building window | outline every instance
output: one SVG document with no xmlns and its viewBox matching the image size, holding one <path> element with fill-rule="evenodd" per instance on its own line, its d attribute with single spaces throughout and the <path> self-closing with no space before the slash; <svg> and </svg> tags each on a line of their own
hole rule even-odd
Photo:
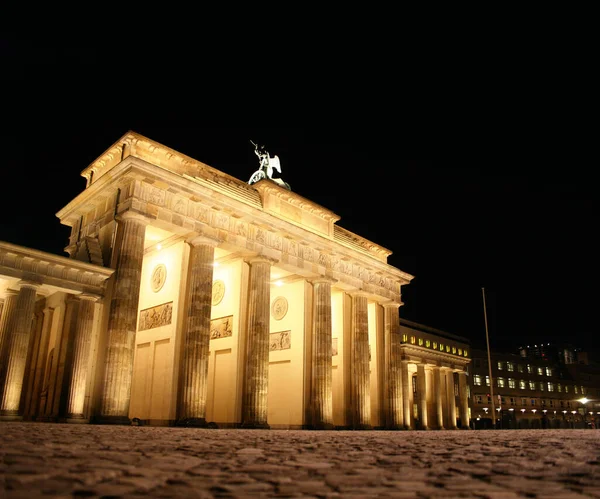
<svg viewBox="0 0 600 499">
<path fill-rule="evenodd" d="M 540 391 L 544 391 L 545 388 L 544 383 L 545 382 L 539 382 L 539 389 Z"/>
<path fill-rule="evenodd" d="M 560 401 L 560 407 L 563 408 L 564 406 L 564 402 L 562 401 Z"/>
<path fill-rule="evenodd" d="M 411 344 L 415 344 L 416 343 L 416 339 L 415 336 L 411 336 L 410 338 L 410 342 Z"/>
<path fill-rule="evenodd" d="M 504 362 L 500 361 L 499 362 L 498 360 L 497 365 L 498 370 L 503 370 L 504 368 Z"/>
<path fill-rule="evenodd" d="M 464 349 L 463 354 L 464 357 L 468 357 L 468 353 L 466 349 L 465 351 Z"/>
<path fill-rule="evenodd" d="M 508 387 L 513 389 L 516 388 L 516 382 L 514 378 L 508 378 Z"/>
<path fill-rule="evenodd" d="M 533 381 L 529 380 L 529 389 L 532 390 L 536 390 L 535 381 Z"/>
<path fill-rule="evenodd" d="M 505 381 L 503 377 L 498 377 L 497 380 L 497 385 L 500 389 L 501 388 L 505 387 Z"/>
<path fill-rule="evenodd" d="M 444 351 L 444 345 L 440 343 L 439 345 L 439 349 L 440 351 Z"/>
<path fill-rule="evenodd" d="M 549 392 L 554 392 L 554 383 L 550 382 L 549 383 L 548 381 L 547 386 Z"/>
<path fill-rule="evenodd" d="M 520 364 L 517 365 L 518 372 L 523 373 L 524 371 L 524 366 Z"/>
<path fill-rule="evenodd" d="M 424 342 L 422 338 L 419 338 L 418 340 L 418 344 L 419 346 L 423 346 Z"/>
<path fill-rule="evenodd" d="M 560 394 L 562 391 L 562 386 L 559 382 L 559 384 L 557 384 L 557 390 Z"/>
<path fill-rule="evenodd" d="M 490 381 L 489 376 L 485 376 L 486 383 L 486 387 L 487 385 L 489 388 L 490 384 Z"/>
<path fill-rule="evenodd" d="M 546 399 L 541 399 L 541 404 L 544 408 L 546 405 Z"/>
<path fill-rule="evenodd" d="M 433 342 L 433 349 L 437 349 L 437 342 Z"/>
<path fill-rule="evenodd" d="M 452 354 L 456 354 L 457 352 L 456 347 L 452 347 Z"/>
<path fill-rule="evenodd" d="M 477 375 L 473 375 L 473 384 L 476 386 L 481 386 L 482 382 L 481 375 L 475 374 Z"/>
<path fill-rule="evenodd" d="M 529 364 L 527 364 L 527 372 L 530 374 L 534 373 L 533 372 L 533 367 Z"/>
<path fill-rule="evenodd" d="M 462 349 L 460 348 L 458 348 L 458 355 L 461 356 L 462 356 Z"/>
<path fill-rule="evenodd" d="M 564 388 L 565 393 L 569 393 L 569 386 L 567 385 L 565 385 Z"/>
<path fill-rule="evenodd" d="M 407 334 L 403 334 L 402 337 L 402 342 L 405 343 L 408 341 L 408 337 Z"/>
<path fill-rule="evenodd" d="M 481 395 L 476 395 L 476 403 L 479 404 L 483 404 L 483 400 Z"/>
<path fill-rule="evenodd" d="M 532 398 L 531 401 L 531 406 L 536 406 L 536 399 Z"/>
<path fill-rule="evenodd" d="M 507 371 L 511 371 L 511 372 L 515 370 L 515 368 L 514 363 L 510 362 L 507 362 Z"/>
<path fill-rule="evenodd" d="M 523 390 L 526 389 L 526 384 L 525 380 L 519 380 L 519 388 Z"/>
<path fill-rule="evenodd" d="M 430 340 L 426 340 L 426 342 L 425 343 L 427 348 L 430 348 L 431 344 Z"/>
<path fill-rule="evenodd" d="M 449 353 L 450 353 L 451 349 L 449 345 L 446 345 L 446 352 Z"/>
<path fill-rule="evenodd" d="M 527 406 L 528 403 L 528 399 L 526 398 L 522 398 L 521 401 L 521 405 L 523 406 Z"/>
<path fill-rule="evenodd" d="M 546 376 L 551 377 L 552 375 L 552 368 L 550 367 L 546 367 Z"/>
<path fill-rule="evenodd" d="M 584 387 L 583 386 L 579 387 L 581 388 L 581 394 L 584 395 L 585 395 Z"/>
<path fill-rule="evenodd" d="M 574 387 L 574 394 L 578 394 L 578 388 L 575 384 Z"/>
<path fill-rule="evenodd" d="M 417 378 L 418 377 L 414 376 L 412 378 L 412 385 L 413 393 L 416 393 L 417 391 Z"/>
<path fill-rule="evenodd" d="M 554 407 L 554 400 L 552 399 L 549 400 L 549 405 L 550 407 Z"/>
<path fill-rule="evenodd" d="M 544 374 L 543 369 L 543 368 L 538 366 L 537 369 L 537 374 L 541 376 L 542 375 Z"/>
<path fill-rule="evenodd" d="M 516 399 L 513 397 L 511 397 L 510 400 L 510 405 L 512 406 L 516 406 Z"/>
</svg>

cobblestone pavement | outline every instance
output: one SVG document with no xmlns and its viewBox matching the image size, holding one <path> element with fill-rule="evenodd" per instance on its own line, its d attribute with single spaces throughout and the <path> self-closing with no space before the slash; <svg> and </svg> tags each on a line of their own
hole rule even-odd
<svg viewBox="0 0 600 499">
<path fill-rule="evenodd" d="M 139 497 L 186 498 L 300 497 L 305 498 L 509 498 L 600 498 L 600 431 L 580 430 L 433 431 L 429 432 L 238 430 L 0 422 L 0 498 L 135 498 Z"/>
</svg>

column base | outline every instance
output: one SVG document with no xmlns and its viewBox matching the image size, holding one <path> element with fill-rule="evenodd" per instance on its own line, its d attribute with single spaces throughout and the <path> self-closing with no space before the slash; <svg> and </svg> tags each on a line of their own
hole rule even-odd
<svg viewBox="0 0 600 499">
<path fill-rule="evenodd" d="M 177 421 L 175 425 L 177 427 L 188 427 L 201 428 L 205 428 L 209 427 L 209 425 L 204 418 L 197 418 L 194 417 L 190 418 L 183 418 Z"/>
<path fill-rule="evenodd" d="M 319 431 L 326 430 L 324 431 L 331 430 L 335 430 L 335 426 L 333 424 L 329 423 L 316 423 L 318 424 L 309 425 L 308 424 L 307 429 L 312 430 Z"/>
<path fill-rule="evenodd" d="M 270 429 L 270 427 L 267 423 L 249 422 L 245 422 L 240 425 L 241 430 L 242 429 Z"/>
<path fill-rule="evenodd" d="M 24 417 L 20 415 L 15 411 L 13 414 L 12 411 L 3 411 L 0 415 L 0 421 L 22 421 Z"/>
<path fill-rule="evenodd" d="M 90 420 L 82 416 L 70 416 L 60 421 L 69 424 L 89 424 Z"/>
<path fill-rule="evenodd" d="M 104 416 L 100 415 L 102 416 L 97 416 L 92 419 L 92 424 L 111 425 L 132 425 L 132 420 L 125 416 Z"/>
</svg>

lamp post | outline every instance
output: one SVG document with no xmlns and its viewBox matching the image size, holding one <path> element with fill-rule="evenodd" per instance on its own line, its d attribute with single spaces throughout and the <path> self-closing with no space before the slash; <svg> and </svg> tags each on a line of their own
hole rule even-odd
<svg viewBox="0 0 600 499">
<path fill-rule="evenodd" d="M 577 400 L 581 405 L 582 403 L 583 409 L 583 414 L 584 428 L 587 428 L 587 404 L 590 400 L 585 397 L 582 398 Z"/>
</svg>

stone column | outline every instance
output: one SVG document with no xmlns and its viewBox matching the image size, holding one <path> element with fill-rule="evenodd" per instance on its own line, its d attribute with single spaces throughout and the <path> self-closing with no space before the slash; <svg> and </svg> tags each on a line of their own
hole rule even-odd
<svg viewBox="0 0 600 499">
<path fill-rule="evenodd" d="M 242 428 L 268 429 L 267 416 L 269 357 L 270 309 L 270 271 L 272 260 L 264 257 L 256 257 L 248 261 L 250 267 L 249 278 L 247 334 L 246 363 L 244 385 L 244 398 L 242 412 Z"/>
<path fill-rule="evenodd" d="M 384 387 L 385 399 L 384 397 L 386 415 L 385 420 L 387 429 L 397 430 L 403 428 L 404 424 L 404 418 L 402 388 L 401 355 L 400 346 L 401 342 L 399 324 L 399 303 L 388 303 L 383 305 L 384 309 L 384 331 L 386 387 Z"/>
<path fill-rule="evenodd" d="M 436 427 L 441 430 L 444 429 L 443 397 L 443 381 L 441 368 L 438 365 L 433 368 L 433 376 L 434 396 L 436 412 L 435 411 L 436 419 Z"/>
<path fill-rule="evenodd" d="M 470 429 L 469 413 L 468 409 L 468 393 L 467 374 L 464 370 L 458 373 L 459 391 L 459 407 L 461 423 L 461 429 Z"/>
<path fill-rule="evenodd" d="M 370 384 L 370 372 L 368 318 L 368 304 L 367 297 L 361 293 L 352 294 L 352 350 L 351 354 L 352 364 L 352 410 L 353 418 L 352 425 L 353 429 L 371 429 Z"/>
<path fill-rule="evenodd" d="M 217 241 L 203 236 L 198 236 L 187 242 L 191 245 L 190 253 L 188 279 L 186 294 L 186 314 L 183 334 L 184 342 L 182 379 L 178 426 L 206 427 L 206 408 L 208 388 L 208 374 L 213 275 L 214 251 Z"/>
<path fill-rule="evenodd" d="M 404 429 L 412 429 L 412 412 L 410 392 L 412 389 L 412 382 L 411 377 L 409 374 L 408 366 L 409 362 L 408 360 L 401 360 L 401 370 L 402 374 L 401 378 L 402 384 L 402 396 L 404 416 Z"/>
<path fill-rule="evenodd" d="M 420 363 L 417 366 L 417 403 L 420 427 L 421 430 L 428 430 L 427 396 L 427 389 L 425 365 L 426 364 Z"/>
<path fill-rule="evenodd" d="M 84 413 L 84 407 L 89 368 L 89 355 L 92 337 L 92 333 L 94 321 L 95 303 L 99 297 L 92 295 L 83 294 L 76 297 L 79 303 L 79 307 L 76 319 L 75 329 L 73 341 L 73 357 L 67 402 L 67 422 L 85 422 Z"/>
<path fill-rule="evenodd" d="M 134 212 L 128 211 L 121 214 L 118 220 L 122 237 L 120 245 L 108 322 L 108 337 L 100 414 L 96 422 L 108 424 L 131 424 L 128 416 L 130 400 L 137 319 L 146 226 L 149 220 Z"/>
<path fill-rule="evenodd" d="M 20 289 L 16 298 L 16 302 L 2 339 L 3 360 L 0 375 L 0 416 L 4 419 L 20 419 L 19 409 L 32 326 L 36 295 L 39 284 L 24 281 L 20 281 Z"/>
<path fill-rule="evenodd" d="M 7 331 L 15 311 L 16 307 L 18 292 L 13 290 L 7 290 L 5 296 L 2 310 L 2 314 L 0 317 L 0 376 L 2 375 L 3 367 L 7 361 L 7 344 L 4 340 L 8 337 Z M 0 377 L 0 382 L 2 381 Z"/>
<path fill-rule="evenodd" d="M 332 376 L 332 325 L 331 292 L 332 279 L 325 277 L 312 280 L 313 290 L 312 358 L 311 367 L 311 428 L 316 430 L 333 429 Z"/>
<path fill-rule="evenodd" d="M 456 408 L 454 386 L 454 375 L 452 370 L 448 369 L 446 373 L 447 397 L 448 425 L 448 429 L 457 429 L 456 420 Z"/>
</svg>

